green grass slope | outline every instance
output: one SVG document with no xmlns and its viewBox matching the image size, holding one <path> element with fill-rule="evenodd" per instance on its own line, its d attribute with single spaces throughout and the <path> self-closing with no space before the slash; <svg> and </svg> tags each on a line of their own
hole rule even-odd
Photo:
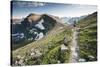
<svg viewBox="0 0 100 67">
<path fill-rule="evenodd" d="M 97 12 L 94 13 L 79 21 L 79 23 L 77 25 L 78 28 L 80 28 L 79 39 L 80 54 L 80 58 L 83 58 L 87 60 L 85 61 L 96 61 L 97 59 Z"/>
<path fill-rule="evenodd" d="M 39 57 L 39 62 L 37 63 L 38 60 L 36 59 L 37 60 L 33 60 L 28 57 L 26 58 L 29 58 L 27 62 L 25 62 L 26 65 L 30 65 L 45 64 L 54 64 L 58 62 L 59 60 L 61 64 L 62 63 L 65 63 L 63 62 L 67 63 L 69 58 L 70 52 L 71 51 L 66 52 L 65 54 L 61 54 L 61 52 L 60 47 L 62 43 L 63 45 L 63 40 L 65 36 L 65 34 L 68 39 L 68 45 L 70 45 L 71 41 L 71 36 L 72 32 L 70 28 L 69 30 L 69 27 L 63 26 L 64 27 L 58 26 L 61 24 L 58 23 L 56 27 L 55 25 L 55 28 L 49 32 L 48 31 L 48 35 L 47 35 L 43 38 L 42 39 L 31 43 L 27 45 L 12 51 L 12 60 L 14 61 L 15 60 L 17 55 L 23 56 L 26 57 L 26 53 L 30 53 L 31 49 L 37 49 L 42 53 L 42 57 L 40 59 Z"/>
</svg>

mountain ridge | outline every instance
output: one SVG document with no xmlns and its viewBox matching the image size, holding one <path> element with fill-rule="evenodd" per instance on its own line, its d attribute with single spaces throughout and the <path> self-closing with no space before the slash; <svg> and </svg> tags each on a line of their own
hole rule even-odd
<svg viewBox="0 0 100 67">
<path fill-rule="evenodd" d="M 43 37 L 49 33 L 55 34 L 54 33 L 54 32 L 57 33 L 56 30 L 62 30 L 64 28 L 72 28 L 69 26 L 65 25 L 60 21 L 59 17 L 53 16 L 54 15 L 42 14 L 43 15 L 35 14 L 33 13 L 32 15 L 32 13 L 30 14 L 19 23 L 21 24 L 13 24 L 12 27 L 12 42 L 15 44 L 19 43 L 25 40 L 26 41 L 28 41 L 29 39 L 30 42 L 36 40 L 42 39 Z M 18 44 L 17 46 L 19 46 Z M 15 46 L 14 48 L 16 48 Z"/>
</svg>

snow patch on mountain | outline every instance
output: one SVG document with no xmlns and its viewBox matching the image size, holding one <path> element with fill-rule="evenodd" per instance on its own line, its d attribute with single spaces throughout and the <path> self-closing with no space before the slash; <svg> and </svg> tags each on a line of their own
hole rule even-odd
<svg viewBox="0 0 100 67">
<path fill-rule="evenodd" d="M 44 30 L 45 28 L 42 23 L 45 21 L 42 19 L 38 22 L 39 23 L 34 26 L 38 28 L 40 28 L 38 29 Z"/>
</svg>

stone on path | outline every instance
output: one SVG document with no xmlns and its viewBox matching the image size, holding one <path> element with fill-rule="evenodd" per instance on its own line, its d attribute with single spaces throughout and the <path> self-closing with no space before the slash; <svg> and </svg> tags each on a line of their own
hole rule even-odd
<svg viewBox="0 0 100 67">
<path fill-rule="evenodd" d="M 67 51 L 68 49 L 68 47 L 63 44 L 61 46 L 61 51 Z"/>
</svg>

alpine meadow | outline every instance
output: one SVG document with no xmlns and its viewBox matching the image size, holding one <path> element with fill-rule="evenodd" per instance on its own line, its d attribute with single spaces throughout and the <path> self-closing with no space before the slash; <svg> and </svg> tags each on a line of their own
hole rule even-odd
<svg viewBox="0 0 100 67">
<path fill-rule="evenodd" d="M 97 20 L 97 16 L 98 14 L 96 5 L 90 5 L 72 4 L 54 3 L 43 2 L 25 1 L 11 1 L 11 65 L 14 66 L 36 65 L 53 64 L 73 63 L 90 62 L 97 61 L 97 27 L 98 29 Z"/>
</svg>

